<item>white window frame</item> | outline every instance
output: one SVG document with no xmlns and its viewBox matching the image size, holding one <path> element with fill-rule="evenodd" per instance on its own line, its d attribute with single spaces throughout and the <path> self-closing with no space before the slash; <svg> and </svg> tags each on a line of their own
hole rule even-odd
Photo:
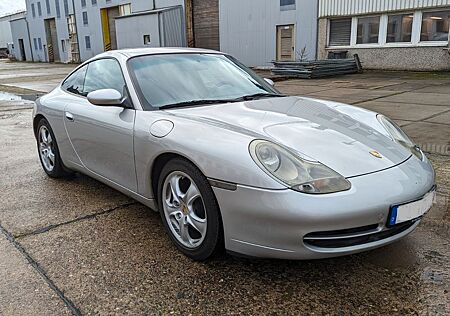
<svg viewBox="0 0 450 316">
<path fill-rule="evenodd" d="M 430 10 L 425 9 L 420 11 L 419 29 L 417 42 L 418 40 L 418 46 L 426 47 L 435 46 L 444 46 L 448 47 L 449 46 L 450 36 L 450 29 L 449 32 L 449 37 L 447 41 L 420 41 L 422 23 L 423 13 L 438 12 L 446 11 L 450 11 L 450 7 L 446 8 L 445 6 L 445 8 L 435 9 L 428 9 Z"/>
<path fill-rule="evenodd" d="M 450 10 L 450 8 L 443 8 L 415 10 L 413 14 L 413 21 L 411 38 L 411 42 L 399 42 L 387 43 L 386 40 L 387 36 L 388 20 L 388 15 L 399 15 L 412 12 L 409 10 L 394 12 L 375 14 L 361 15 L 352 17 L 351 35 L 350 44 L 349 46 L 329 46 L 330 36 L 330 22 L 331 18 L 327 18 L 327 24 L 326 45 L 325 49 L 330 50 L 348 49 L 355 48 L 357 49 L 362 48 L 386 48 L 419 47 L 448 47 L 450 39 L 450 31 L 449 34 L 449 41 L 420 41 L 423 12 L 438 12 Z M 372 16 L 380 16 L 379 36 L 378 43 L 362 44 L 357 44 L 357 40 L 358 18 L 371 17 Z M 332 18 L 345 18 L 345 16 L 340 16 Z"/>
</svg>

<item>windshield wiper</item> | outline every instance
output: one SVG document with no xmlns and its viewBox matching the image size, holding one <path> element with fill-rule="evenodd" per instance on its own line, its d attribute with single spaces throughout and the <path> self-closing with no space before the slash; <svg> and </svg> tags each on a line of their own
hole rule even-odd
<svg viewBox="0 0 450 316">
<path fill-rule="evenodd" d="M 172 108 L 185 107 L 199 105 L 204 105 L 217 104 L 224 103 L 237 102 L 240 100 L 230 99 L 216 99 L 212 100 L 208 99 L 203 99 L 205 100 L 195 100 L 187 101 L 161 106 L 160 109 L 167 109 Z"/>
<path fill-rule="evenodd" d="M 168 109 L 173 108 L 186 107 L 198 105 L 208 105 L 215 104 L 228 103 L 246 101 L 254 100 L 265 97 L 285 97 L 281 94 L 269 93 L 255 93 L 257 94 L 247 95 L 232 99 L 209 99 L 185 101 L 166 105 L 160 107 L 160 109 Z"/>
<path fill-rule="evenodd" d="M 246 101 L 255 100 L 260 98 L 269 97 L 283 97 L 285 96 L 281 94 L 271 93 L 254 93 L 256 94 L 246 95 L 236 99 L 237 100 L 241 100 Z"/>
</svg>

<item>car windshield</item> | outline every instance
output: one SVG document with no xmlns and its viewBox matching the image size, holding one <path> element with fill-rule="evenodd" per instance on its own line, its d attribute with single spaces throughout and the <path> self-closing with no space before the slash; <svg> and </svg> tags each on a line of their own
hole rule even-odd
<svg viewBox="0 0 450 316">
<path fill-rule="evenodd" d="M 198 53 L 186 53 L 184 54 L 173 54 L 147 55 L 131 58 L 128 62 L 129 69 L 144 108 L 148 110 L 158 108 L 205 104 L 223 103 L 244 100 L 254 97 L 271 97 L 280 95 L 273 87 L 230 56 L 220 54 Z"/>
</svg>

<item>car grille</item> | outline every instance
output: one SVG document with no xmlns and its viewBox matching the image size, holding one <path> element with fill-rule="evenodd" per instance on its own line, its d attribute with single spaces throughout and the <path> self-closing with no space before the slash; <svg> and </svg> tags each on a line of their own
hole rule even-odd
<svg viewBox="0 0 450 316">
<path fill-rule="evenodd" d="M 303 240 L 306 245 L 322 248 L 338 248 L 355 246 L 369 243 L 385 239 L 405 231 L 414 225 L 415 221 L 409 221 L 404 223 L 393 226 L 384 230 L 379 230 L 378 225 L 376 224 L 355 228 L 331 231 L 316 232 L 310 233 L 304 236 Z"/>
</svg>

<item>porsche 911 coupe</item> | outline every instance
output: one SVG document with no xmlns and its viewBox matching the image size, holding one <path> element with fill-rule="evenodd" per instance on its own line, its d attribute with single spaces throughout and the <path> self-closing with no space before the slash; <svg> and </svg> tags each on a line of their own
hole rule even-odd
<svg viewBox="0 0 450 316">
<path fill-rule="evenodd" d="M 296 96 L 286 96 L 277 91 L 270 80 L 261 78 L 230 55 L 210 50 L 179 48 L 154 48 L 121 50 L 103 53 L 83 63 L 73 71 L 51 92 L 37 100 L 33 113 L 33 123 L 40 160 L 44 171 L 51 177 L 65 177 L 77 172 L 90 176 L 116 189 L 159 212 L 168 234 L 180 252 L 196 260 L 205 260 L 223 249 L 235 254 L 256 257 L 288 259 L 314 259 L 350 254 L 379 247 L 400 239 L 414 230 L 432 205 L 435 194 L 435 174 L 431 164 L 417 145 L 388 117 L 360 108 L 339 103 Z"/>
</svg>

